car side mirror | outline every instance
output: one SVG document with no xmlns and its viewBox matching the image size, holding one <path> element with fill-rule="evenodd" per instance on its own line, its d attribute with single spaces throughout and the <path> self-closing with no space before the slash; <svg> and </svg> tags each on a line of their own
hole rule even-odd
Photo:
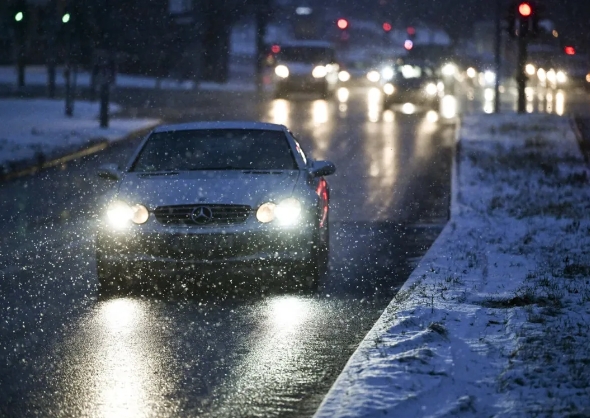
<svg viewBox="0 0 590 418">
<path fill-rule="evenodd" d="M 116 181 L 121 179 L 121 171 L 119 166 L 115 164 L 102 164 L 99 168 L 97 173 L 98 177 L 103 179 Z"/>
<path fill-rule="evenodd" d="M 315 177 L 327 176 L 335 173 L 336 169 L 335 165 L 329 161 L 314 161 L 310 170 L 311 174 Z"/>
</svg>

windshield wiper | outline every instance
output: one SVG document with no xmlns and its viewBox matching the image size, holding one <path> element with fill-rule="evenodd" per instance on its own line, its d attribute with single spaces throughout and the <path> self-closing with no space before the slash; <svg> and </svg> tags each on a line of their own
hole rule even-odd
<svg viewBox="0 0 590 418">
<path fill-rule="evenodd" d="M 177 175 L 180 173 L 177 171 L 155 171 L 151 172 L 142 172 L 138 174 L 142 177 L 162 176 L 170 176 Z"/>
</svg>

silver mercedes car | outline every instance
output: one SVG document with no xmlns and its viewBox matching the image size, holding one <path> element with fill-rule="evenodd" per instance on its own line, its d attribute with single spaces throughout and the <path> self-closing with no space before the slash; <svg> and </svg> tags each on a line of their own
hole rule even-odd
<svg viewBox="0 0 590 418">
<path fill-rule="evenodd" d="M 329 248 L 329 205 L 330 189 L 324 177 L 335 172 L 335 165 L 327 161 L 314 161 L 307 156 L 291 132 L 282 125 L 252 122 L 201 122 L 157 127 L 143 140 L 126 167 L 102 166 L 98 173 L 100 177 L 117 181 L 102 210 L 96 238 L 96 263 L 100 292 L 108 294 L 127 288 L 140 278 L 151 278 L 154 272 L 171 273 L 176 278 L 204 272 L 273 267 L 285 272 L 285 279 L 314 286 L 327 268 Z"/>
</svg>

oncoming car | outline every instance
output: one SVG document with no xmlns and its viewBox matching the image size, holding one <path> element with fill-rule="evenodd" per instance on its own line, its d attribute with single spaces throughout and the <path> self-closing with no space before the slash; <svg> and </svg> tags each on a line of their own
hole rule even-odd
<svg viewBox="0 0 590 418">
<path fill-rule="evenodd" d="M 220 269 L 278 267 L 287 271 L 286 277 L 314 286 L 326 270 L 329 250 L 329 186 L 324 177 L 335 172 L 335 166 L 331 162 L 310 160 L 288 129 L 281 125 L 251 122 L 205 122 L 157 127 L 145 138 L 126 167 L 120 170 L 104 165 L 98 176 L 119 180 L 105 204 L 96 238 L 96 262 L 100 291 L 108 294 L 133 284 L 137 272 L 158 272 L 179 274 L 185 271 L 202 272 Z"/>
<path fill-rule="evenodd" d="M 326 97 L 335 91 L 338 82 L 339 66 L 336 62 L 335 50 L 330 43 L 322 41 L 294 41 L 288 44 L 280 45 L 280 51 L 276 56 L 273 77 L 276 97 L 281 97 L 293 91 L 304 92 L 316 92 Z"/>
<path fill-rule="evenodd" d="M 435 74 L 432 68 L 422 63 L 404 62 L 396 65 L 393 69 L 393 77 L 389 80 L 383 80 L 382 84 L 383 98 L 383 108 L 387 108 L 394 104 L 400 104 L 409 103 L 427 106 L 438 110 L 440 99 L 444 94 L 445 88 L 443 83 Z"/>
</svg>

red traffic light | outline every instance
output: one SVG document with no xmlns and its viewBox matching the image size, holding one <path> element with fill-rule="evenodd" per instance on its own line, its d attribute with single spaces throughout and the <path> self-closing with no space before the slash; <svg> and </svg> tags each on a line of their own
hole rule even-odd
<svg viewBox="0 0 590 418">
<path fill-rule="evenodd" d="M 382 27 L 385 32 L 388 32 L 392 30 L 392 25 L 390 23 L 386 22 L 384 23 L 383 23 Z"/>
<path fill-rule="evenodd" d="M 281 50 L 281 49 L 280 45 L 276 44 L 274 44 L 273 46 L 272 44 L 271 50 L 273 54 L 278 54 Z"/>
<path fill-rule="evenodd" d="M 564 49 L 566 54 L 569 55 L 575 55 L 576 53 L 575 47 L 571 46 L 566 46 Z"/>
<path fill-rule="evenodd" d="M 416 31 L 414 27 L 408 27 L 407 30 L 408 35 L 415 35 L 416 33 Z"/>
<path fill-rule="evenodd" d="M 350 23 L 346 20 L 347 19 L 341 18 L 337 20 L 337 26 L 339 29 L 344 30 L 348 28 L 349 24 Z"/>
<path fill-rule="evenodd" d="M 525 2 L 526 3 L 521 3 L 518 8 L 518 10 L 519 14 L 523 17 L 530 17 L 532 13 L 532 8 L 530 4 Z"/>
</svg>

